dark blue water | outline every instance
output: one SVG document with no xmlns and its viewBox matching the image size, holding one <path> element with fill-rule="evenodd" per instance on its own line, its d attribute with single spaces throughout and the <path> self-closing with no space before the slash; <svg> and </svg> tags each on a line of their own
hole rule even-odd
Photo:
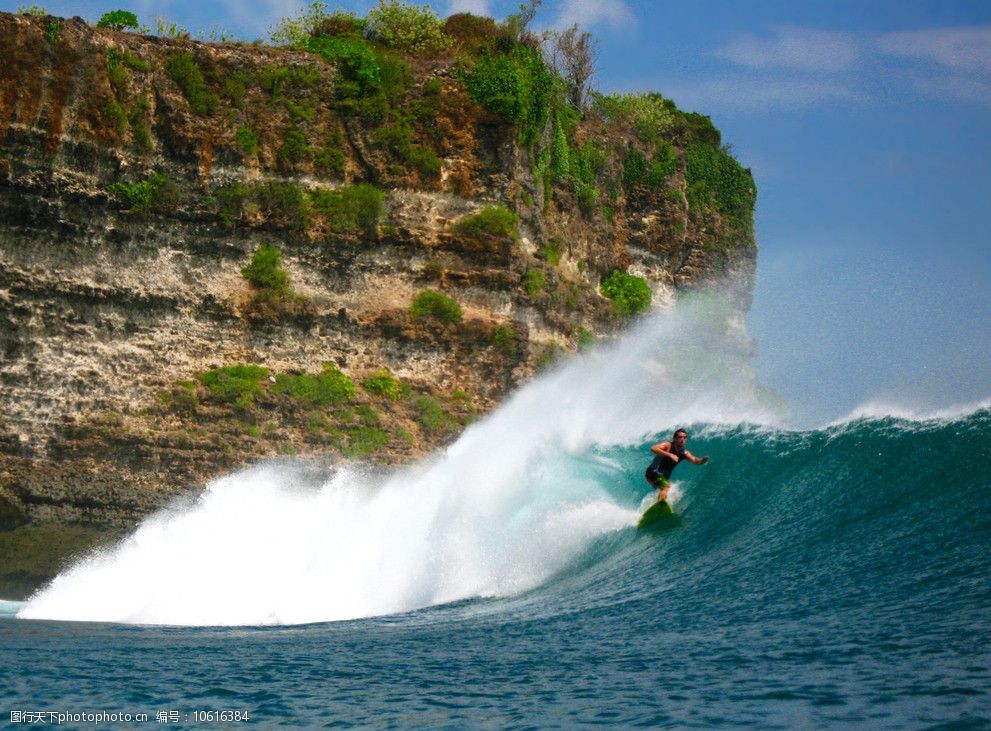
<svg viewBox="0 0 991 731">
<path fill-rule="evenodd" d="M 156 711 L 178 711 L 187 726 L 222 728 L 371 726 L 394 727 L 562 727 L 585 726 L 817 728 L 824 727 L 991 728 L 991 412 L 983 410 L 956 420 L 912 423 L 889 419 L 864 420 L 821 431 L 797 432 L 695 426 L 690 449 L 713 458 L 705 468 L 679 468 L 681 525 L 652 535 L 626 528 L 601 535 L 562 570 L 528 593 L 501 599 L 474 599 L 400 615 L 290 627 L 198 628 L 0 619 L 0 692 L 4 723 L 12 710 L 148 713 L 146 723 L 106 724 L 99 727 L 154 727 Z M 648 454 L 645 448 L 604 450 L 601 455 L 622 464 L 627 482 L 608 487 L 616 502 L 635 507 L 644 493 L 641 474 Z M 194 710 L 248 710 L 249 722 L 193 723 Z"/>
</svg>

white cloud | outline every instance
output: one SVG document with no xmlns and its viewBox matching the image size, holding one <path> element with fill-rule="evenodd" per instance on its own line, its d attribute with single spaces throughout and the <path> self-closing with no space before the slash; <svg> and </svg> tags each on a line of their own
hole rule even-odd
<svg viewBox="0 0 991 731">
<path fill-rule="evenodd" d="M 739 65 L 762 69 L 773 68 L 783 68 L 835 72 L 850 68 L 858 58 L 860 44 L 856 37 L 850 34 L 787 26 L 773 28 L 774 38 L 763 38 L 753 35 L 740 36 L 715 52 L 715 55 Z"/>
<path fill-rule="evenodd" d="M 798 111 L 818 106 L 860 101 L 860 96 L 845 83 L 821 80 L 779 79 L 744 77 L 738 76 L 659 84 L 659 88 L 664 89 L 664 95 L 674 100 L 679 108 L 688 110 L 697 109 L 752 113 L 775 110 Z M 651 86 L 658 86 L 655 81 Z"/>
<path fill-rule="evenodd" d="M 615 26 L 623 26 L 632 24 L 635 19 L 634 13 L 624 0 L 564 0 L 558 17 L 553 24 L 554 28 L 563 29 L 575 25 L 587 30 L 598 23 L 604 23 Z"/>
<path fill-rule="evenodd" d="M 888 54 L 933 62 L 956 69 L 975 72 L 991 72 L 991 25 L 982 27 L 926 29 L 914 31 L 885 34 L 879 37 L 877 44 L 881 51 Z"/>
<path fill-rule="evenodd" d="M 227 8 L 231 22 L 250 30 L 254 33 L 266 36 L 273 25 L 283 18 L 298 16 L 303 8 L 303 3 L 299 0 L 263 0 L 253 3 L 246 3 L 241 0 L 222 0 L 223 5 Z"/>
<path fill-rule="evenodd" d="M 470 13 L 477 16 L 491 16 L 491 0 L 449 0 L 448 7 L 448 15 L 452 15 L 458 13 Z"/>
</svg>

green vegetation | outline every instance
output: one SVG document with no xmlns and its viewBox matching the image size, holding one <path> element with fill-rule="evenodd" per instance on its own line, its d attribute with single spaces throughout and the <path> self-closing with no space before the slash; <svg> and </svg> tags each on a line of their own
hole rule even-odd
<svg viewBox="0 0 991 731">
<path fill-rule="evenodd" d="M 269 370 L 263 366 L 240 364 L 208 370 L 200 373 L 195 377 L 207 390 L 212 398 L 218 401 L 231 404 L 240 409 L 247 409 L 254 406 L 255 398 L 265 393 L 265 384 L 269 375 Z"/>
<path fill-rule="evenodd" d="M 321 80 L 321 73 L 317 68 L 305 66 L 293 67 L 270 65 L 262 69 L 258 74 L 257 81 L 259 86 L 277 100 L 297 95 L 302 91 L 311 89 Z"/>
<path fill-rule="evenodd" d="M 536 298 L 546 287 L 546 277 L 543 271 L 536 269 L 530 269 L 523 275 L 520 286 L 530 299 Z"/>
<path fill-rule="evenodd" d="M 326 13 L 327 2 L 311 2 L 298 17 L 282 19 L 271 32 L 270 36 L 273 43 L 298 49 L 304 48 L 311 37 L 325 34 L 334 35 L 350 33 L 361 35 L 363 22 L 352 14 L 341 10 L 336 10 L 331 14 Z"/>
<path fill-rule="evenodd" d="M 492 344 L 506 355 L 512 358 L 517 353 L 516 332 L 510 324 L 505 326 L 496 326 L 493 331 L 491 339 Z"/>
<path fill-rule="evenodd" d="M 17 12 L 18 14 L 39 16 L 47 16 L 48 13 L 45 7 L 36 5 L 27 6 L 19 4 Z"/>
<path fill-rule="evenodd" d="M 288 275 L 281 267 L 281 251 L 277 248 L 261 244 L 254 254 L 249 264 L 242 268 L 242 275 L 257 288 L 261 290 L 267 290 L 274 295 L 289 295 L 292 291 Z"/>
<path fill-rule="evenodd" d="M 389 433 L 377 427 L 371 426 L 358 426 L 347 430 L 348 439 L 342 448 L 344 455 L 351 459 L 363 459 L 378 451 L 389 442 L 390 437 Z"/>
<path fill-rule="evenodd" d="M 516 239 L 519 239 L 519 219 L 517 215 L 502 205 L 491 205 L 483 208 L 477 213 L 467 216 L 459 221 L 454 228 L 460 233 L 475 237 L 484 235 Z"/>
<path fill-rule="evenodd" d="M 107 52 L 107 63 L 108 75 L 111 85 L 118 94 L 123 94 L 126 90 L 127 72 L 122 61 L 122 56 L 119 50 L 115 47 L 111 46 Z"/>
<path fill-rule="evenodd" d="M 163 214 L 174 212 L 178 206 L 179 198 L 179 192 L 177 186 L 160 173 L 152 172 L 147 178 L 136 183 L 116 182 L 107 187 L 108 192 L 119 200 L 126 202 L 134 213 L 143 215 L 151 212 Z"/>
<path fill-rule="evenodd" d="M 238 147 L 245 156 L 252 157 L 257 154 L 258 148 L 258 142 L 257 135 L 248 127 L 241 125 L 236 129 L 236 142 Z"/>
<path fill-rule="evenodd" d="M 446 323 L 457 323 L 461 322 L 463 315 L 460 305 L 453 299 L 433 290 L 425 290 L 416 296 L 410 309 L 410 314 L 413 320 L 418 320 L 426 317 L 430 317 Z"/>
<path fill-rule="evenodd" d="M 287 396 L 310 406 L 319 407 L 333 406 L 348 403 L 354 396 L 355 388 L 351 379 L 333 364 L 329 363 L 323 367 L 322 372 L 316 375 L 304 374 L 295 375 L 281 374 L 277 376 L 273 391 Z"/>
<path fill-rule="evenodd" d="M 128 114 L 128 120 L 130 124 L 135 142 L 146 151 L 151 151 L 153 148 L 153 144 L 149 120 L 150 116 L 150 107 L 148 99 L 145 95 L 141 95 L 137 100 Z"/>
<path fill-rule="evenodd" d="M 183 51 L 170 55 L 166 63 L 166 72 L 180 88 L 195 112 L 202 116 L 209 116 L 214 112 L 219 102 L 219 98 L 216 94 L 207 91 L 204 76 L 190 53 Z"/>
<path fill-rule="evenodd" d="M 577 346 L 580 351 L 585 351 L 594 347 L 598 343 L 598 338 L 595 333 L 581 326 L 579 326 L 576 331 Z"/>
<path fill-rule="evenodd" d="M 468 91 L 470 98 L 501 118 L 518 126 L 520 141 L 525 145 L 536 144 L 548 119 L 555 87 L 554 77 L 547 67 L 539 50 L 519 43 L 507 52 L 494 54 L 486 51 L 469 67 L 463 68 L 460 75 Z"/>
<path fill-rule="evenodd" d="M 310 195 L 313 210 L 324 217 L 328 227 L 336 233 L 350 233 L 361 231 L 369 235 L 373 234 L 384 210 L 385 193 L 372 185 L 362 183 L 357 185 L 347 186 L 332 190 L 320 189 L 313 190 Z"/>
<path fill-rule="evenodd" d="M 631 124 L 640 139 L 646 142 L 655 141 L 673 129 L 680 113 L 676 108 L 673 102 L 656 93 L 644 94 L 619 94 L 609 95 L 593 94 L 593 110 L 606 120 Z"/>
<path fill-rule="evenodd" d="M 724 149 L 713 147 L 703 143 L 694 143 L 688 146 L 686 154 L 687 161 L 685 174 L 688 200 L 690 208 L 695 211 L 703 211 L 713 206 L 721 213 L 727 216 L 733 225 L 739 227 L 749 221 L 755 198 L 755 186 L 750 171 L 744 168 Z"/>
<path fill-rule="evenodd" d="M 310 198 L 301 187 L 292 183 L 269 182 L 250 186 L 239 182 L 216 187 L 207 202 L 216 212 L 221 221 L 232 227 L 236 225 L 245 217 L 261 213 L 267 226 L 303 232 L 309 225 L 311 212 Z"/>
<path fill-rule="evenodd" d="M 62 24 L 60 19 L 55 19 L 48 22 L 45 26 L 44 35 L 47 41 L 54 43 L 59 39 L 62 28 Z"/>
<path fill-rule="evenodd" d="M 418 421 L 425 432 L 432 437 L 442 435 L 454 429 L 457 424 L 456 420 L 450 413 L 446 411 L 438 400 L 430 396 L 423 395 L 417 399 L 414 404 L 418 414 Z"/>
<path fill-rule="evenodd" d="M 624 318 L 649 310 L 652 294 L 649 286 L 643 277 L 628 274 L 620 270 L 615 270 L 602 281 L 600 289 L 603 295 L 612 300 L 615 311 Z"/>
<path fill-rule="evenodd" d="M 151 64 L 127 49 L 122 49 L 121 57 L 125 65 L 134 70 L 145 73 L 151 70 Z"/>
<path fill-rule="evenodd" d="M 277 158 L 280 166 L 288 170 L 293 164 L 310 157 L 311 151 L 306 135 L 298 129 L 292 128 L 285 131 L 282 144 L 277 151 Z"/>
<path fill-rule="evenodd" d="M 665 180 L 677 170 L 677 154 L 673 146 L 664 139 L 657 143 L 656 150 L 649 161 L 638 149 L 631 149 L 624 162 L 624 173 L 623 182 L 628 193 L 632 193 L 638 185 L 644 184 L 651 190 L 656 190 L 662 187 Z"/>
<path fill-rule="evenodd" d="M 373 395 L 382 396 L 394 401 L 398 401 L 403 396 L 403 390 L 399 381 L 386 369 L 380 369 L 375 375 L 362 381 L 362 385 L 365 390 Z"/>
<path fill-rule="evenodd" d="M 450 39 L 443 33 L 441 22 L 427 4 L 421 7 L 391 0 L 379 0 L 379 6 L 369 11 L 364 26 L 365 33 L 373 40 L 381 43 L 387 47 L 410 53 L 436 52 L 442 50 L 450 45 Z"/>
<path fill-rule="evenodd" d="M 106 13 L 101 17 L 97 23 L 97 27 L 102 28 L 106 28 L 119 31 L 128 28 L 137 29 L 139 25 L 138 20 L 135 14 L 131 12 L 117 9 Z"/>
<path fill-rule="evenodd" d="M 262 244 L 256 251 L 250 263 L 242 269 L 242 275 L 251 283 L 255 290 L 253 297 L 247 304 L 244 312 L 250 320 L 278 322 L 285 316 L 306 317 L 313 315 L 313 307 L 307 298 L 295 295 L 287 273 L 281 267 L 281 252 L 276 248 Z"/>
<path fill-rule="evenodd" d="M 108 120 L 122 137 L 127 131 L 127 109 L 115 99 L 110 99 L 104 107 L 104 113 Z"/>
<path fill-rule="evenodd" d="M 320 170 L 333 174 L 338 177 L 343 177 L 347 160 L 344 138 L 340 130 L 334 130 L 327 139 L 327 143 L 323 148 L 319 148 L 314 151 L 314 164 Z"/>
</svg>

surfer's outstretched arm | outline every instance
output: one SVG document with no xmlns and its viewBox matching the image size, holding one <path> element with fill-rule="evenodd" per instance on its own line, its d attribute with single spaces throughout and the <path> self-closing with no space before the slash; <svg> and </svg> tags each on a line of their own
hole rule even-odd
<svg viewBox="0 0 991 731">
<path fill-rule="evenodd" d="M 693 454 L 686 450 L 684 453 L 685 458 L 694 464 L 699 465 L 703 465 L 709 461 L 709 457 L 705 456 L 701 458 L 696 457 Z"/>
</svg>

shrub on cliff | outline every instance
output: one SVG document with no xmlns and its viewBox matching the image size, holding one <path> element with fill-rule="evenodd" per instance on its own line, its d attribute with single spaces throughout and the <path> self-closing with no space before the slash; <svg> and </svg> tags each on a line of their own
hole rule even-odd
<svg viewBox="0 0 991 731">
<path fill-rule="evenodd" d="M 505 120 L 517 124 L 520 141 L 527 146 L 536 143 L 548 119 L 555 87 L 554 79 L 538 50 L 524 45 L 517 45 L 510 52 L 496 55 L 484 54 L 468 69 L 463 69 L 460 74 L 471 99 Z"/>
<path fill-rule="evenodd" d="M 97 27 L 102 28 L 106 28 L 119 31 L 128 28 L 137 29 L 139 25 L 138 20 L 135 14 L 131 12 L 117 9 L 106 13 L 101 17 L 97 23 Z"/>
<path fill-rule="evenodd" d="M 289 295 L 292 291 L 287 273 L 281 267 L 281 254 L 280 249 L 262 244 L 255 252 L 249 264 L 242 269 L 242 274 L 247 280 L 260 289 L 266 289 L 274 293 Z"/>
<path fill-rule="evenodd" d="M 126 202 L 134 213 L 143 215 L 152 212 L 163 214 L 167 214 L 177 210 L 179 199 L 179 192 L 177 186 L 160 173 L 154 171 L 145 179 L 136 183 L 116 182 L 107 187 L 108 192 L 119 200 Z"/>
<path fill-rule="evenodd" d="M 213 399 L 244 409 L 254 407 L 254 399 L 265 393 L 265 383 L 269 375 L 269 370 L 263 366 L 240 364 L 208 370 L 197 375 L 197 379 L 207 390 Z"/>
<path fill-rule="evenodd" d="M 519 238 L 519 219 L 517 215 L 502 205 L 492 205 L 485 207 L 476 213 L 465 217 L 458 222 L 455 227 L 458 232 L 470 236 L 480 236 L 484 235 L 511 238 L 515 240 Z"/>
<path fill-rule="evenodd" d="M 470 13 L 456 13 L 449 16 L 444 23 L 443 28 L 444 33 L 452 39 L 457 49 L 463 53 L 473 56 L 479 56 L 486 52 L 490 53 L 495 52 L 500 43 L 507 47 L 511 46 L 511 36 L 493 18 L 474 15 Z"/>
<path fill-rule="evenodd" d="M 362 385 L 365 390 L 372 394 L 385 397 L 396 402 L 402 397 L 403 391 L 402 385 L 388 370 L 383 368 L 378 371 L 375 375 L 362 381 Z"/>
<path fill-rule="evenodd" d="M 462 319 L 463 315 L 460 305 L 454 300 L 434 290 L 426 290 L 415 297 L 410 310 L 411 319 L 417 320 L 427 317 L 431 317 L 446 323 L 459 323 Z"/>
<path fill-rule="evenodd" d="M 649 286 L 643 277 L 628 274 L 620 270 L 615 270 L 601 282 L 600 288 L 603 295 L 612 300 L 615 311 L 622 316 L 627 317 L 649 310 L 652 294 Z"/>
<path fill-rule="evenodd" d="M 219 103 L 219 97 L 215 94 L 207 91 L 204 77 L 196 62 L 191 54 L 183 51 L 171 55 L 167 60 L 165 66 L 167 73 L 179 87 L 195 112 L 202 116 L 207 116 L 213 113 Z"/>
<path fill-rule="evenodd" d="M 394 0 L 379 0 L 379 6 L 370 10 L 366 18 L 364 29 L 366 34 L 371 40 L 397 50 L 412 53 L 434 52 L 442 50 L 450 45 L 450 40 L 443 32 L 441 22 L 428 5 L 418 6 Z"/>
<path fill-rule="evenodd" d="M 336 233 L 351 233 L 359 231 L 372 235 L 384 211 L 385 193 L 371 184 L 362 184 L 341 187 L 333 190 L 317 189 L 310 192 L 310 198 L 314 212 L 324 215 L 327 226 Z"/>
</svg>

